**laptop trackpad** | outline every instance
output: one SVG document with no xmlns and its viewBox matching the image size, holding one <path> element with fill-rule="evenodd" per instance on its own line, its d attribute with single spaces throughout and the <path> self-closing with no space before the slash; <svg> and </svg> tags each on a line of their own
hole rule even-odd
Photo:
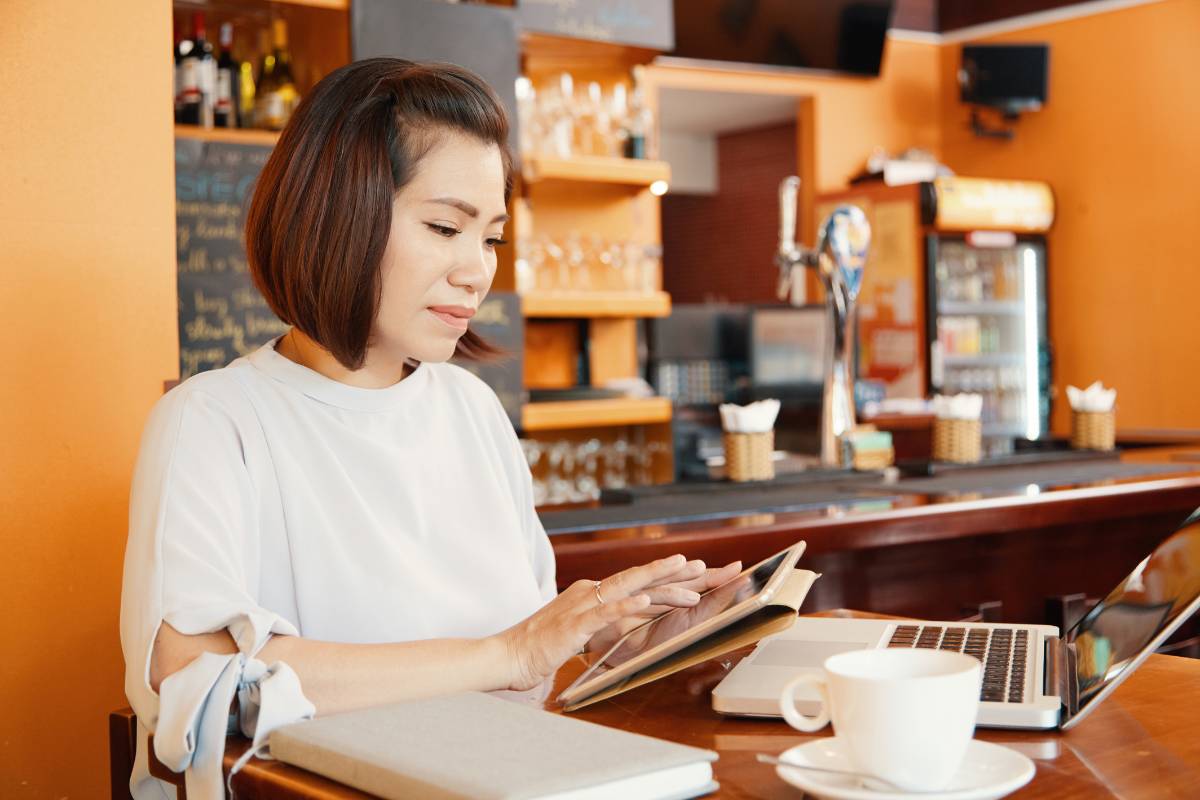
<svg viewBox="0 0 1200 800">
<path fill-rule="evenodd" d="M 802 667 L 821 667 L 826 658 L 838 653 L 870 647 L 872 643 L 864 642 L 843 642 L 804 641 L 784 639 L 777 639 L 766 642 L 755 656 L 753 664 L 765 666 Z"/>
</svg>

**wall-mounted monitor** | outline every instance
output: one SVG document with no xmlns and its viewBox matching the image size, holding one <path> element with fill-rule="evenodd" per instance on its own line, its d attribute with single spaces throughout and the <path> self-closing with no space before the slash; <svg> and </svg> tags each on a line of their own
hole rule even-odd
<svg viewBox="0 0 1200 800">
<path fill-rule="evenodd" d="M 675 49 L 668 57 L 720 62 L 749 67 L 796 68 L 876 77 L 880 71 L 886 34 L 891 18 L 893 1 L 887 0 L 674 0 Z"/>
<path fill-rule="evenodd" d="M 997 108 L 1008 114 L 1039 110 L 1047 100 L 1048 46 L 1044 44 L 1020 44 L 1016 45 L 965 45 L 962 50 L 962 59 L 959 74 L 962 102 Z"/>
</svg>

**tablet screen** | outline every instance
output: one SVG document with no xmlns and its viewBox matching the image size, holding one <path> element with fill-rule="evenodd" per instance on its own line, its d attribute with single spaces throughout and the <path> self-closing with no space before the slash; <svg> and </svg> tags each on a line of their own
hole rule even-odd
<svg viewBox="0 0 1200 800">
<path fill-rule="evenodd" d="M 650 620 L 627 633 L 593 663 L 579 681 L 590 680 L 671 639 L 760 593 L 791 551 L 783 552 L 703 594 L 698 604 L 689 608 L 676 608 Z"/>
</svg>

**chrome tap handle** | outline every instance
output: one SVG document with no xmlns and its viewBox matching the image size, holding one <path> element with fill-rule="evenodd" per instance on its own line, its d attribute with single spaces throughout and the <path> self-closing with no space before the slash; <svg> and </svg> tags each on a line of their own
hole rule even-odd
<svg viewBox="0 0 1200 800">
<path fill-rule="evenodd" d="M 796 271 L 802 271 L 803 250 L 795 243 L 797 201 L 800 179 L 796 176 L 788 176 L 779 185 L 780 227 L 777 254 L 775 259 L 780 271 L 777 288 L 777 296 L 780 301 L 791 302 L 803 301 L 803 293 L 797 285 L 804 277 Z"/>
<path fill-rule="evenodd" d="M 797 247 L 795 242 L 797 202 L 800 179 L 796 176 L 789 176 L 782 181 L 779 188 L 780 218 L 780 225 L 778 255 L 783 259 L 794 260 Z"/>
<path fill-rule="evenodd" d="M 871 237 L 870 226 L 862 210 L 854 205 L 839 205 L 826 218 L 820 230 L 816 251 L 830 260 L 831 277 L 839 283 L 851 302 L 855 300 L 859 292 Z"/>
</svg>

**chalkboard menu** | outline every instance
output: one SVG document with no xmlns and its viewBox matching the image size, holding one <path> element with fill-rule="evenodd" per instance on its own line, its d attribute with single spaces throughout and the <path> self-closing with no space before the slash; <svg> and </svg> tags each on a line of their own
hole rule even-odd
<svg viewBox="0 0 1200 800">
<path fill-rule="evenodd" d="M 268 146 L 221 143 L 180 137 L 175 140 L 178 306 L 181 380 L 204 370 L 220 367 L 254 350 L 288 329 L 271 311 L 249 276 L 243 241 L 245 210 L 251 189 L 271 150 Z"/>
<path fill-rule="evenodd" d="M 481 305 L 471 323 L 471 330 L 504 352 L 504 357 L 494 362 L 474 362 L 458 359 L 454 362 L 477 375 L 495 391 L 515 427 L 519 429 L 521 425 L 521 408 L 525 400 L 525 391 L 523 385 L 523 320 L 519 295 L 513 293 L 495 292 L 489 294 Z"/>
<path fill-rule="evenodd" d="M 554 35 L 629 45 L 664 51 L 674 50 L 674 17 L 672 0 L 588 0 L 582 3 L 571 0 L 518 0 L 517 11 L 518 23 L 523 30 L 540 32 Z"/>
</svg>

